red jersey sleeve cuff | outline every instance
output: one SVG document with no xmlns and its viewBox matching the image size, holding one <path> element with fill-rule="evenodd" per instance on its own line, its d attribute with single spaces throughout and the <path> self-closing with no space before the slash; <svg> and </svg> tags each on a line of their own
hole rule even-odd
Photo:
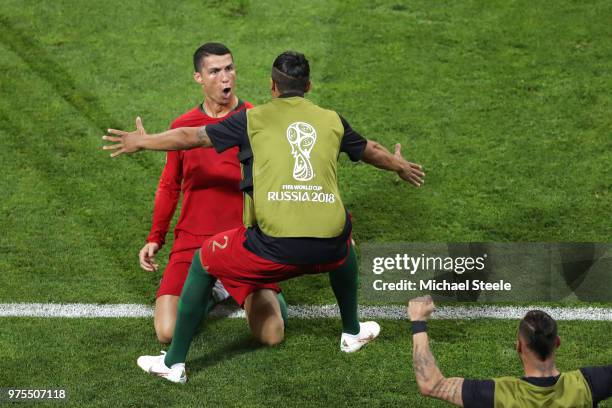
<svg viewBox="0 0 612 408">
<path fill-rule="evenodd" d="M 165 240 L 162 236 L 161 238 L 159 235 L 150 234 L 146 239 L 146 243 L 153 242 L 158 244 L 160 248 L 165 244 Z"/>
</svg>

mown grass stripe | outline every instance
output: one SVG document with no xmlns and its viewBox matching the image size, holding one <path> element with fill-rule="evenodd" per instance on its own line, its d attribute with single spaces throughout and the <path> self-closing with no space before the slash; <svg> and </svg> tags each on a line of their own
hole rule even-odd
<svg viewBox="0 0 612 408">
<path fill-rule="evenodd" d="M 32 317 L 55 318 L 149 318 L 153 316 L 153 308 L 147 305 L 137 304 L 87 304 L 75 303 L 65 304 L 43 303 L 2 303 L 0 307 L 0 317 Z M 612 308 L 594 307 L 568 307 L 502 306 L 482 305 L 480 306 L 444 306 L 437 309 L 434 314 L 435 319 L 477 319 L 481 318 L 500 319 L 520 319 L 529 309 L 542 309 L 558 320 L 612 321 Z M 294 305 L 289 307 L 289 317 L 301 319 L 332 318 L 339 318 L 338 310 L 336 305 Z M 370 318 L 396 320 L 402 320 L 406 318 L 405 306 L 360 306 L 360 315 L 364 318 Z M 244 311 L 231 306 L 219 306 L 211 313 L 214 317 L 245 318 Z"/>
</svg>

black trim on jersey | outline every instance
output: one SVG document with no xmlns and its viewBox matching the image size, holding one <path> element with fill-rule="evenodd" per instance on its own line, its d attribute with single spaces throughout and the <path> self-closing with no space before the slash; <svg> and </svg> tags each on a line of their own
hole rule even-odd
<svg viewBox="0 0 612 408">
<path fill-rule="evenodd" d="M 204 101 L 198 105 L 198 108 L 200 112 L 210 117 L 206 111 L 205 110 L 204 105 Z M 242 101 L 239 97 L 238 99 L 238 103 L 236 106 L 231 112 L 238 110 L 243 104 L 244 106 L 244 101 Z"/>
<path fill-rule="evenodd" d="M 239 189 L 244 192 L 246 192 L 252 197 L 253 182 L 252 178 L 245 178 L 240 181 L 239 185 Z"/>
<path fill-rule="evenodd" d="M 608 398 L 612 398 L 612 365 L 607 366 L 593 367 L 589 367 L 579 368 L 585 378 L 591 390 L 593 402 L 593 407 L 597 407 L 598 403 Z"/>
<path fill-rule="evenodd" d="M 339 236 L 331 238 L 280 238 L 268 236 L 256 226 L 247 229 L 246 235 L 245 248 L 261 257 L 278 263 L 300 265 L 331 263 L 339 260 L 345 257 L 348 249 L 347 242 L 350 236 L 352 225 L 347 212 L 347 218 L 343 231 Z M 242 164 L 243 180 L 240 185 L 242 191 L 253 197 L 253 155 L 247 131 L 247 111 L 243 110 L 216 124 L 206 126 L 206 131 L 216 151 L 220 153 L 234 146 L 239 146 L 239 159 Z M 367 141 L 350 127 L 347 121 L 339 115 L 344 128 L 344 132 L 339 151 L 347 153 L 352 161 L 360 160 L 366 145 Z M 285 94 L 284 97 L 292 97 L 293 95 Z"/>
<path fill-rule="evenodd" d="M 253 184 L 252 171 L 253 153 L 249 142 L 247 146 L 240 146 L 240 150 L 238 154 L 238 159 L 242 165 L 243 177 L 239 184 L 239 189 L 243 192 L 247 193 L 252 199 L 253 195 Z"/>
<path fill-rule="evenodd" d="M 294 91 L 289 91 L 279 95 L 279 98 L 300 97 L 304 97 L 304 92 Z"/>
<path fill-rule="evenodd" d="M 250 251 L 265 259 L 281 264 L 302 265 L 323 264 L 336 262 L 346 257 L 348 249 L 348 242 L 352 229 L 350 218 L 347 211 L 346 222 L 342 232 L 339 236 L 331 238 L 312 238 L 308 237 L 288 238 L 283 238 L 271 237 L 267 235 L 256 226 L 247 229 L 244 247 Z"/>
<path fill-rule="evenodd" d="M 209 125 L 206 126 L 206 132 L 210 139 L 216 151 L 220 153 L 235 146 L 239 146 L 241 152 L 244 151 L 251 150 L 247 132 L 247 110 L 241 110 L 227 119 L 218 123 Z"/>
<path fill-rule="evenodd" d="M 475 380 L 465 379 L 462 388 L 462 397 L 464 408 L 494 408 L 494 398 L 495 382 L 492 380 Z"/>
<path fill-rule="evenodd" d="M 536 386 L 543 387 L 550 387 L 555 385 L 560 377 L 560 375 L 556 375 L 558 376 L 540 377 L 521 377 L 521 381 L 522 380 Z"/>
<path fill-rule="evenodd" d="M 241 150 L 238 155 L 238 159 L 241 163 L 245 163 L 246 162 L 253 157 L 252 149 L 249 146 L 248 148 Z"/>
<path fill-rule="evenodd" d="M 368 141 L 358 133 L 352 129 L 348 122 L 340 115 L 339 116 L 341 121 L 344 128 L 344 133 L 343 137 L 341 141 L 340 151 L 347 153 L 351 161 L 355 162 L 360 161 Z"/>
</svg>

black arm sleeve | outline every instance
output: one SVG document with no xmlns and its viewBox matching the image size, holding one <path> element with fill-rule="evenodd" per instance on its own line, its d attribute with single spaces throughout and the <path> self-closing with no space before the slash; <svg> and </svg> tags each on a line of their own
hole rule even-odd
<svg viewBox="0 0 612 408">
<path fill-rule="evenodd" d="M 242 110 L 225 120 L 213 125 L 206 125 L 206 132 L 210 139 L 216 151 L 220 153 L 232 147 L 243 145 L 245 140 L 248 140 L 247 127 L 247 121 L 246 110 Z"/>
<path fill-rule="evenodd" d="M 462 394 L 463 404 L 465 408 L 494 408 L 494 398 L 495 382 L 492 380 L 473 380 L 465 379 L 462 388 Z"/>
<path fill-rule="evenodd" d="M 348 123 L 343 117 L 339 115 L 344 128 L 344 133 L 343 137 L 341 141 L 340 151 L 347 153 L 351 161 L 355 162 L 360 160 L 367 143 L 367 140 L 360 135 L 352 129 Z"/>
<path fill-rule="evenodd" d="M 593 403 L 593 407 L 596 407 L 599 402 L 611 397 L 612 397 L 612 365 L 609 366 L 589 367 L 579 369 L 587 381 L 592 394 Z"/>
</svg>

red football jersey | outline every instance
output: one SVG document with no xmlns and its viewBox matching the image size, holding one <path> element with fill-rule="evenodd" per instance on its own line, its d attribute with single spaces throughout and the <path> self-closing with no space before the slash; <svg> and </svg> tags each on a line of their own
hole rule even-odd
<svg viewBox="0 0 612 408">
<path fill-rule="evenodd" d="M 198 148 L 182 151 L 169 151 L 155 197 L 152 227 L 146 242 L 155 242 L 162 246 L 165 241 L 165 237 L 176 208 L 181 191 L 183 195 L 180 217 L 175 227 L 175 233 L 182 230 L 194 235 L 211 235 L 240 226 L 242 222 L 242 194 L 238 187 L 241 177 L 240 165 L 237 157 L 238 147 L 227 150 L 219 154 L 212 148 Z M 171 128 L 186 127 L 195 127 L 217 123 L 242 110 L 252 108 L 249 102 L 240 102 L 238 108 L 221 118 L 213 118 L 204 113 L 199 106 L 185 113 L 173 121 Z"/>
</svg>

